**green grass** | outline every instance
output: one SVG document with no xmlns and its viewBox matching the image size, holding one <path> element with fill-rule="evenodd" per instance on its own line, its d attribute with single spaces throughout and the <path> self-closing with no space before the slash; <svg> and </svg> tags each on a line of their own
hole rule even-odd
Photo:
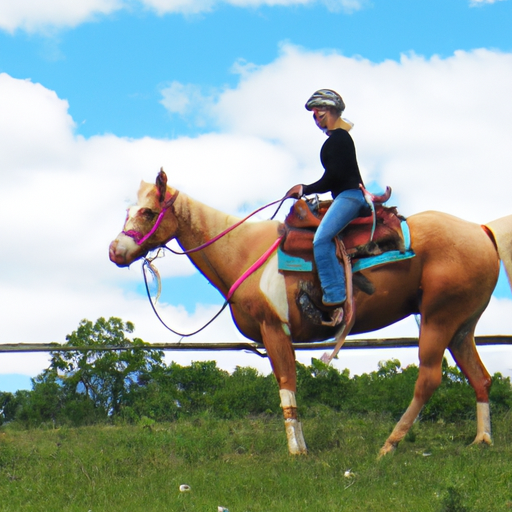
<svg viewBox="0 0 512 512">
<path fill-rule="evenodd" d="M 22 430 L 7 425 L 0 430 L 0 511 L 75 511 L 216 512 L 219 505 L 233 512 L 336 511 L 491 512 L 512 510 L 512 417 L 510 413 L 494 418 L 494 445 L 490 447 L 469 446 L 477 429 L 473 420 L 456 424 L 418 423 L 393 454 L 377 462 L 377 453 L 395 424 L 391 420 L 376 416 L 349 417 L 320 408 L 303 421 L 306 439 L 310 452 L 308 456 L 292 457 L 288 455 L 283 423 L 280 418 L 263 417 L 241 420 L 216 420 L 207 415 L 174 423 L 145 425 Z M 190 484 L 191 492 L 180 493 L 180 484 Z"/>
</svg>

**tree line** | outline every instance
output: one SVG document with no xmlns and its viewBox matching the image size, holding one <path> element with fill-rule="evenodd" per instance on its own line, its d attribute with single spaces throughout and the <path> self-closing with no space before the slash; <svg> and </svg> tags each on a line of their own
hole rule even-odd
<svg viewBox="0 0 512 512">
<path fill-rule="evenodd" d="M 82 348 L 66 352 L 52 352 L 49 367 L 32 380 L 32 391 L 21 390 L 14 393 L 0 392 L 0 423 L 13 422 L 27 428 L 45 425 L 61 425 L 80 426 L 110 422 L 170 421 L 205 413 L 221 418 L 230 419 L 256 415 L 281 415 L 278 387 L 273 375 L 263 375 L 251 367 L 238 367 L 231 373 L 218 368 L 215 361 L 194 362 L 189 366 L 181 366 L 173 362 L 166 364 L 162 350 L 148 349 L 150 345 L 137 338 L 129 338 L 134 330 L 133 324 L 111 316 L 108 320 L 100 318 L 95 322 L 83 320 L 76 331 L 66 337 L 66 346 Z M 410 402 L 419 368 L 413 365 L 403 368 L 396 359 L 380 363 L 377 371 L 351 377 L 348 369 L 340 371 L 313 358 L 310 365 L 297 364 L 297 399 L 301 416 L 314 415 L 318 408 L 325 407 L 351 414 L 384 413 L 397 421 Z M 422 412 L 421 420 L 456 421 L 475 417 L 475 395 L 458 367 L 451 367 L 444 359 L 442 383 Z M 510 378 L 495 373 L 489 399 L 493 413 L 509 411 L 512 405 L 512 389 Z M 113 346 L 121 350 L 102 351 L 98 349 Z"/>
</svg>

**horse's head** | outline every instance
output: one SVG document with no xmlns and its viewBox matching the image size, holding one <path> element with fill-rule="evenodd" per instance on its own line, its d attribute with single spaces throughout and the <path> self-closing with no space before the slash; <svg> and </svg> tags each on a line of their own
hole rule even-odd
<svg viewBox="0 0 512 512">
<path fill-rule="evenodd" d="M 150 184 L 143 181 L 139 189 L 137 205 L 130 207 L 127 211 L 127 215 L 123 230 L 110 245 L 109 250 L 110 260 L 122 267 L 130 265 L 134 261 L 145 256 L 148 252 L 163 245 L 175 236 L 177 224 L 173 206 L 178 194 L 177 190 L 172 192 L 167 189 L 167 177 L 162 168 L 158 175 L 155 184 Z"/>
</svg>

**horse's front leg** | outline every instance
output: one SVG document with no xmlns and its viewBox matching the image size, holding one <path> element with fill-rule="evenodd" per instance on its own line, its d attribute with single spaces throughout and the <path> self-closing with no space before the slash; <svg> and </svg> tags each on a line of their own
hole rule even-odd
<svg viewBox="0 0 512 512">
<path fill-rule="evenodd" d="M 306 454 L 307 450 L 302 430 L 302 426 L 298 418 L 296 399 L 295 395 L 296 391 L 296 368 L 295 355 L 290 336 L 284 331 L 289 329 L 277 319 L 273 322 L 263 321 L 261 325 L 262 338 L 276 378 L 279 386 L 279 390 L 284 417 L 289 451 L 291 455 Z"/>
</svg>

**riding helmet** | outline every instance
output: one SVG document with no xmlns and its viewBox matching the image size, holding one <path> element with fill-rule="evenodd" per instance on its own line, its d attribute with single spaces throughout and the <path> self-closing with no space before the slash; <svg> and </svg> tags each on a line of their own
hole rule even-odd
<svg viewBox="0 0 512 512">
<path fill-rule="evenodd" d="M 339 112 L 343 112 L 345 108 L 344 102 L 340 95 L 336 92 L 332 90 L 328 89 L 320 89 L 313 93 L 313 94 L 308 100 L 305 105 L 305 107 L 309 112 L 314 108 L 333 108 Z"/>
</svg>

